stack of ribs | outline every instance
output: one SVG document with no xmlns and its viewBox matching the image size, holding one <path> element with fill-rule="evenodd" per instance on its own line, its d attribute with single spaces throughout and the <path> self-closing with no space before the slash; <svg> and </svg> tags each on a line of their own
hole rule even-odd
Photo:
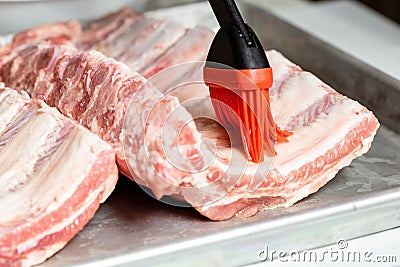
<svg viewBox="0 0 400 267">
<path fill-rule="evenodd" d="M 277 51 L 268 51 L 267 55 L 274 71 L 274 84 L 270 91 L 271 107 L 275 122 L 283 129 L 293 132 L 288 143 L 276 143 L 277 156 L 272 160 L 257 164 L 247 161 L 240 147 L 232 144 L 226 131 L 213 120 L 193 120 L 193 114 L 182 106 L 179 96 L 167 95 L 146 80 L 178 64 L 204 60 L 214 33 L 203 27 L 188 29 L 176 22 L 150 18 L 126 8 L 85 25 L 76 20 L 40 26 L 17 34 L 8 46 L 0 48 L 0 81 L 12 89 L 0 89 L 0 147 L 3 160 L 1 166 L 0 183 L 5 185 L 0 193 L 0 209 L 9 209 L 13 204 L 18 213 L 9 211 L 10 216 L 2 217 L 0 225 L 0 263 L 31 264 L 41 262 L 62 247 L 93 215 L 99 203 L 111 192 L 116 180 L 114 154 L 119 171 L 136 182 L 151 189 L 156 197 L 171 196 L 186 201 L 202 214 L 212 220 L 226 220 L 236 216 L 248 217 L 269 208 L 286 207 L 315 192 L 333 178 L 340 169 L 350 164 L 352 160 L 368 151 L 379 126 L 376 117 L 360 104 L 338 93 L 309 72 L 304 71 Z M 186 168 L 177 168 L 164 151 L 175 151 Z M 197 70 L 185 68 L 183 73 L 174 73 L 173 79 L 177 80 Z M 25 202 L 12 201 L 23 193 Z M 213 140 L 213 146 L 204 145 L 204 140 Z M 80 199 L 79 203 L 73 202 L 72 197 Z M 214 155 L 213 161 L 209 161 L 209 155 Z M 51 234 L 58 238 L 47 238 Z"/>
</svg>

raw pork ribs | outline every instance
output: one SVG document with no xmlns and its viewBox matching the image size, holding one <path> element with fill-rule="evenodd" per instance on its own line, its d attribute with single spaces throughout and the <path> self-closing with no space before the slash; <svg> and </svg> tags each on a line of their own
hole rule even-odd
<svg viewBox="0 0 400 267">
<path fill-rule="evenodd" d="M 126 123 L 127 132 L 125 156 L 133 161 L 130 165 L 135 175 L 142 178 L 142 183 L 151 188 L 158 198 L 167 195 L 179 195 L 194 206 L 203 215 L 213 220 L 225 220 L 235 216 L 248 217 L 269 208 L 287 207 L 315 192 L 333 178 L 339 170 L 350 164 L 352 160 L 368 151 L 379 126 L 378 120 L 373 114 L 360 104 L 338 93 L 310 73 L 304 71 L 275 51 L 268 51 L 267 55 L 274 71 L 274 86 L 270 89 L 271 106 L 275 121 L 281 128 L 294 132 L 287 143 L 280 143 L 276 145 L 277 156 L 273 159 L 272 164 L 266 161 L 258 165 L 247 161 L 240 147 L 232 147 L 227 134 L 218 124 L 203 120 L 190 124 L 191 116 L 177 103 L 169 101 L 169 106 L 153 109 L 154 117 L 147 125 L 140 124 L 135 117 L 138 112 L 149 113 L 152 106 L 139 104 L 128 111 Z M 134 140 L 132 133 L 143 134 L 147 149 L 138 149 L 137 142 L 128 143 Z M 181 152 L 186 162 L 173 157 L 173 153 L 166 155 L 165 151 Z M 167 117 L 176 109 L 180 109 L 180 116 Z M 216 148 L 212 145 L 208 146 L 203 140 L 213 140 Z M 142 98 L 148 102 L 151 97 L 143 94 Z M 178 129 L 184 129 L 178 134 Z M 154 137 L 155 132 L 160 134 Z"/>
<path fill-rule="evenodd" d="M 115 154 L 111 147 L 91 132 L 62 115 L 57 111 L 38 100 L 30 100 L 28 96 L 6 88 L 0 88 L 0 235 L 0 266 L 28 266 L 40 263 L 61 249 L 91 219 L 101 203 L 107 198 L 114 188 L 118 175 L 115 159 Z"/>
<path fill-rule="evenodd" d="M 76 26 L 73 22 L 61 25 L 60 34 L 55 31 L 40 38 L 40 31 L 34 28 L 30 34 L 26 32 L 17 35 L 14 46 L 3 50 L 4 55 L 0 61 L 0 80 L 17 90 L 26 90 L 31 96 L 42 99 L 51 106 L 57 107 L 63 114 L 77 121 L 110 143 L 116 151 L 120 170 L 137 182 L 150 188 L 157 197 L 171 195 L 185 200 L 191 204 L 202 214 L 213 220 L 225 220 L 235 216 L 247 217 L 265 209 L 283 206 L 287 207 L 316 191 L 333 178 L 340 169 L 350 164 L 353 159 L 367 152 L 379 125 L 374 115 L 360 104 L 338 93 L 310 73 L 304 71 L 274 50 L 267 53 L 274 71 L 275 80 L 270 92 L 272 112 L 276 123 L 283 129 L 294 132 L 287 143 L 278 143 L 276 147 L 277 154 L 271 165 L 267 162 L 257 165 L 246 160 L 239 146 L 232 146 L 225 131 L 212 121 L 192 120 L 192 114 L 182 106 L 179 96 L 163 96 L 159 90 L 146 84 L 146 80 L 135 71 L 147 78 L 175 64 L 204 59 L 212 38 L 211 32 L 201 27 L 187 30 L 177 23 L 147 18 L 128 9 L 125 9 L 93 22 L 72 37 L 70 29 Z M 125 62 L 130 68 L 97 52 L 81 52 L 69 46 L 57 45 L 63 41 L 80 49 L 97 49 L 112 57 Z M 190 76 L 194 69 L 188 69 L 186 73 L 165 74 L 166 80 L 178 80 Z M 25 38 L 46 39 L 49 43 L 20 45 Z M 203 87 L 192 89 L 193 93 L 207 89 Z M 208 144 L 205 139 L 214 141 L 215 146 Z"/>
</svg>

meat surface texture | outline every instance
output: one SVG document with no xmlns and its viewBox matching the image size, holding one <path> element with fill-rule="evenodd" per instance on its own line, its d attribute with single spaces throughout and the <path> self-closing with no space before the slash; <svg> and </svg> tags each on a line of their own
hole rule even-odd
<svg viewBox="0 0 400 267">
<path fill-rule="evenodd" d="M 88 25 L 77 39 L 76 46 L 83 50 L 96 50 L 101 52 L 107 56 L 111 57 L 128 65 L 132 70 L 137 72 L 148 78 L 157 73 L 173 65 L 189 62 L 205 60 L 214 33 L 208 29 L 199 26 L 192 29 L 187 29 L 181 24 L 172 20 L 161 20 L 147 17 L 128 8 L 124 8 L 118 12 L 108 15 L 93 22 Z"/>
<path fill-rule="evenodd" d="M 47 41 L 53 44 L 60 45 L 66 44 L 77 48 L 83 51 L 95 50 L 124 63 L 132 70 L 141 74 L 147 78 L 171 66 L 188 62 L 205 60 L 210 45 L 214 34 L 211 30 L 200 26 L 188 30 L 181 24 L 172 20 L 161 20 L 147 17 L 128 8 L 123 9 L 100 18 L 83 27 L 80 22 L 75 20 L 43 25 L 19 33 L 14 36 L 12 43 L 8 48 L 0 48 L 0 55 L 10 53 L 9 48 L 15 48 L 21 45 L 42 41 Z"/>
<path fill-rule="evenodd" d="M 44 101 L 49 105 L 56 108 L 64 115 L 78 122 L 99 136 L 113 146 L 117 156 L 117 161 L 121 171 L 127 175 L 129 175 L 125 162 L 121 142 L 121 132 L 126 108 L 136 91 L 144 85 L 146 81 L 142 76 L 130 70 L 127 66 L 107 57 L 96 51 L 83 52 L 69 46 L 62 46 L 45 43 L 25 45 L 13 50 L 12 56 L 0 69 L 1 79 L 6 85 L 19 91 L 26 91 L 30 96 Z"/>
<path fill-rule="evenodd" d="M 13 41 L 14 46 L 31 42 L 42 41 L 51 41 L 56 44 L 62 44 L 69 43 L 73 44 L 78 41 L 77 39 L 81 34 L 82 30 L 81 23 L 76 20 L 72 20 L 67 22 L 61 22 L 57 23 L 38 26 L 33 29 L 26 30 L 19 33 L 14 36 Z"/>
<path fill-rule="evenodd" d="M 114 151 L 110 146 L 88 130 L 63 116 L 53 108 L 49 107 L 39 100 L 31 100 L 28 96 L 7 88 L 0 88 L 0 213 L 0 266 L 29 266 L 41 263 L 61 249 L 73 238 L 93 216 L 99 205 L 107 198 L 114 188 L 118 177 Z"/>
<path fill-rule="evenodd" d="M 83 49 L 95 48 L 128 64 L 131 68 L 97 52 L 82 52 L 68 46 L 50 44 L 20 45 L 5 56 L 0 63 L 0 79 L 8 85 L 45 101 L 100 136 L 112 145 L 116 151 L 120 170 L 140 184 L 150 188 L 156 197 L 173 196 L 187 201 L 205 216 L 213 220 L 225 220 L 235 216 L 248 217 L 268 208 L 287 207 L 315 192 L 333 178 L 340 169 L 350 164 L 353 159 L 367 152 L 379 125 L 374 115 L 360 104 L 339 94 L 312 74 L 304 71 L 275 51 L 268 51 L 267 55 L 274 70 L 274 86 L 270 89 L 271 107 L 275 121 L 282 129 L 292 131 L 293 135 L 288 138 L 289 142 L 276 144 L 277 156 L 273 159 L 266 157 L 266 161 L 258 164 L 247 161 L 240 146 L 233 144 L 227 132 L 211 120 L 197 119 L 193 120 L 194 112 L 185 108 L 179 95 L 162 95 L 166 88 L 183 77 L 192 77 L 197 70 L 189 67 L 178 73 L 169 74 L 168 68 L 176 64 L 204 59 L 213 35 L 208 30 L 201 28 L 187 30 L 178 24 L 146 18 L 128 9 L 124 9 L 88 25 L 82 32 L 88 36 L 78 38 L 74 45 Z M 147 78 L 159 73 L 167 80 L 156 87 L 147 84 L 145 79 L 134 71 L 139 71 Z M 207 91 L 207 87 L 198 84 L 191 92 Z M 164 32 L 167 28 L 171 35 Z M 191 98 L 186 94 L 185 99 Z"/>
</svg>

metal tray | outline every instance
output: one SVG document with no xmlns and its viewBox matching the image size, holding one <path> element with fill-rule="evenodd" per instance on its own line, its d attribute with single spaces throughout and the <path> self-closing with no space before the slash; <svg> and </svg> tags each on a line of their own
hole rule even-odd
<svg viewBox="0 0 400 267">
<path fill-rule="evenodd" d="M 287 23 L 272 13 L 260 10 L 248 4 L 242 4 L 241 8 L 245 17 L 260 35 L 263 42 L 281 51 L 295 62 L 318 75 L 336 88 L 347 88 L 342 93 L 359 100 L 375 112 L 383 124 L 368 154 L 353 161 L 350 167 L 345 168 L 328 184 L 316 193 L 289 208 L 268 210 L 248 219 L 234 219 L 224 222 L 212 222 L 204 218 L 190 208 L 181 208 L 169 206 L 159 202 L 149 196 L 133 183 L 122 177 L 115 191 L 85 228 L 60 252 L 42 265 L 47 267 L 64 265 L 73 266 L 210 266 L 236 266 L 258 262 L 258 252 L 267 245 L 277 251 L 303 250 L 336 243 L 340 239 L 350 239 L 400 226 L 400 136 L 391 130 L 399 132 L 400 109 L 398 105 L 400 97 L 399 82 L 356 60 Z M 180 19 L 190 24 L 197 22 L 213 27 L 215 23 L 206 3 L 155 12 L 151 15 L 174 17 L 173 13 L 178 11 Z M 266 24 L 275 30 L 270 32 L 263 30 Z M 295 53 L 301 49 L 302 53 Z"/>
</svg>

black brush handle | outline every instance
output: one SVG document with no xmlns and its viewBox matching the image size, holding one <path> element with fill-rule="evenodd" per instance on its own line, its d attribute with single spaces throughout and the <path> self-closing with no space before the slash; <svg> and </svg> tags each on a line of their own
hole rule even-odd
<svg viewBox="0 0 400 267">
<path fill-rule="evenodd" d="M 230 24 L 234 24 L 239 25 L 244 24 L 244 21 L 234 0 L 209 0 L 209 2 L 215 15 L 220 26 L 223 27 L 227 26 Z"/>
<path fill-rule="evenodd" d="M 245 23 L 241 14 L 234 0 L 208 0 L 216 17 L 221 27 L 213 41 L 207 59 L 206 67 L 212 67 L 214 63 L 218 63 L 237 69 L 254 69 L 269 68 L 270 66 L 261 43 L 252 29 Z M 214 68 L 227 68 L 220 65 Z"/>
<path fill-rule="evenodd" d="M 250 45 L 252 45 L 251 41 L 251 37 L 249 35 L 247 26 L 245 23 L 236 3 L 234 0 L 209 0 L 209 2 L 221 28 L 228 27 L 233 24 L 238 27 L 246 41 Z"/>
</svg>

